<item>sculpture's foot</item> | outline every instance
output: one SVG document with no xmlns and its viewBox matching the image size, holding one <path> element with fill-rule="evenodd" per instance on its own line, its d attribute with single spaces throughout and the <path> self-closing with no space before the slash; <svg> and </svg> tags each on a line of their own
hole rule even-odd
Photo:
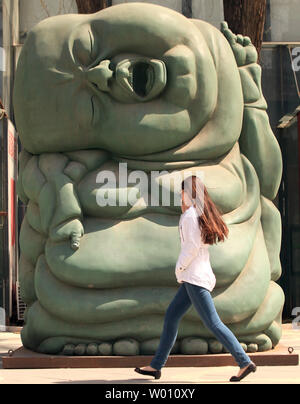
<svg viewBox="0 0 300 404">
<path fill-rule="evenodd" d="M 69 356 L 111 356 L 113 352 L 113 348 L 112 344 L 107 342 L 106 342 L 101 343 L 79 344 L 68 344 L 64 346 L 62 353 L 62 355 Z"/>
<path fill-rule="evenodd" d="M 148 355 L 154 355 L 159 345 L 160 339 L 154 339 L 147 341 L 141 343 L 136 340 L 132 338 L 125 338 L 112 342 L 90 343 L 70 343 L 65 345 L 62 350 L 62 354 L 68 356 L 129 356 Z M 180 343 L 176 342 L 171 352 L 172 354 L 179 353 L 179 344 Z"/>
<path fill-rule="evenodd" d="M 159 345 L 163 324 L 163 317 L 159 315 L 154 315 L 139 319 L 134 318 L 123 321 L 104 324 L 97 324 L 73 325 L 58 319 L 47 313 L 37 301 L 26 311 L 26 322 L 21 334 L 23 345 L 28 349 L 45 354 L 56 355 L 103 355 L 107 356 L 114 355 L 122 356 L 149 355 L 154 355 Z M 255 321 L 251 318 L 230 327 L 247 352 L 268 351 L 277 345 L 281 337 L 281 310 L 274 321 L 263 328 L 257 327 L 261 324 L 259 312 L 255 314 Z M 177 341 L 172 349 L 171 354 L 198 355 L 211 353 L 217 354 L 225 351 L 223 347 L 200 323 L 181 320 L 184 331 L 180 330 Z M 269 308 L 264 307 L 264 312 Z"/>
<path fill-rule="evenodd" d="M 68 356 L 136 356 L 142 354 L 146 355 L 149 354 L 154 354 L 159 344 L 159 339 L 155 339 L 140 343 L 136 340 L 132 338 L 126 338 L 117 340 L 113 342 L 107 342 L 103 341 L 93 342 L 85 341 L 78 339 L 59 337 L 54 338 L 49 338 L 40 345 L 39 352 L 45 353 L 58 352 L 58 354 Z M 173 348 L 172 353 L 175 353 L 179 351 L 179 345 L 177 341 Z"/>
<path fill-rule="evenodd" d="M 76 344 L 75 342 L 64 345 L 62 352 L 63 355 L 72 356 L 112 356 L 110 355 L 119 356 L 155 355 L 160 342 L 160 338 L 156 338 L 140 342 L 132 338 L 125 338 L 113 342 L 91 343 L 80 343 Z M 208 342 L 203 339 L 195 337 L 191 337 L 189 338 L 185 338 L 179 341 L 176 341 L 171 351 L 171 354 L 184 354 L 188 355 L 205 354 L 209 353 Z"/>
<path fill-rule="evenodd" d="M 228 353 L 228 350 L 218 341 L 214 339 L 210 339 L 194 337 L 186 338 L 180 341 L 179 354 L 191 355 L 214 354 Z M 265 334 L 253 334 L 251 335 L 238 337 L 238 339 L 245 352 L 249 353 L 262 352 L 267 351 L 272 349 L 273 345 L 271 338 Z"/>
<path fill-rule="evenodd" d="M 214 339 L 199 337 L 186 337 L 176 342 L 170 354 L 196 355 L 215 354 L 228 353 L 228 350 L 218 341 Z M 271 350 L 273 345 L 271 338 L 265 334 L 254 334 L 250 335 L 239 337 L 237 337 L 246 353 L 250 353 L 261 352 Z M 154 355 L 156 352 L 160 341 L 159 337 L 151 340 L 145 341 L 140 344 L 140 354 L 145 355 Z"/>
<path fill-rule="evenodd" d="M 246 352 L 250 353 L 259 352 L 263 352 L 271 350 L 273 348 L 273 344 L 271 339 L 265 334 L 252 334 L 254 335 L 244 336 L 240 337 L 240 341 Z"/>
<path fill-rule="evenodd" d="M 68 339 L 63 338 L 51 338 L 43 342 L 39 349 L 40 352 L 49 352 L 53 351 L 60 352 L 61 355 L 70 356 L 126 356 L 149 355 L 154 355 L 158 348 L 160 342 L 159 338 L 148 340 L 141 343 L 132 338 L 121 339 L 113 342 L 91 342 L 74 339 Z M 196 355 L 215 354 L 228 353 L 228 350 L 218 341 L 214 339 L 208 339 L 196 337 L 187 337 L 175 342 L 170 354 Z M 247 336 L 243 336 L 239 338 L 241 344 L 246 353 L 251 353 L 267 351 L 272 349 L 272 341 L 266 334 L 254 334 Z"/>
<path fill-rule="evenodd" d="M 114 355 L 119 356 L 132 356 L 139 355 L 140 347 L 138 341 L 130 338 L 119 340 L 113 342 L 101 341 L 90 341 L 78 339 L 61 337 L 56 337 L 54 338 L 50 338 L 45 341 L 39 346 L 38 351 L 48 354 L 52 352 L 60 355 L 71 356 L 110 356 Z"/>
</svg>

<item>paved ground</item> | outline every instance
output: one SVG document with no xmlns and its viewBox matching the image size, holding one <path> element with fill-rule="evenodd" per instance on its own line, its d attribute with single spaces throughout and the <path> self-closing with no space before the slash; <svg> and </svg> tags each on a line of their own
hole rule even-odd
<svg viewBox="0 0 300 404">
<path fill-rule="evenodd" d="M 138 375 L 131 369 L 61 369 L 39 370 L 3 370 L 0 361 L 0 384 L 111 384 L 145 384 L 150 385 L 154 383 L 181 384 L 223 384 L 227 383 L 230 377 L 238 372 L 238 368 L 234 367 L 210 368 L 164 368 L 162 372 L 162 376 L 160 380 L 155 382 L 154 379 Z M 257 372 L 249 376 L 243 383 L 248 384 L 300 384 L 300 366 L 291 366 L 287 367 L 259 367 Z M 9 349 L 16 349 L 20 347 L 20 335 L 12 333 L 0 333 L 0 357 L 7 353 Z M 291 325 L 285 325 L 283 337 L 281 342 L 283 345 L 296 347 L 295 351 L 300 354 L 300 330 L 297 331 L 292 329 Z"/>
</svg>

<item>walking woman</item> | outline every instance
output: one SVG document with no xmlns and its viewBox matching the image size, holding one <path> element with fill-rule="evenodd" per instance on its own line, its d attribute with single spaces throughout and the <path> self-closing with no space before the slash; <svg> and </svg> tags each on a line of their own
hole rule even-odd
<svg viewBox="0 0 300 404">
<path fill-rule="evenodd" d="M 177 282 L 181 285 L 167 310 L 159 346 L 149 366 L 134 369 L 138 374 L 152 376 L 156 379 L 161 378 L 161 369 L 165 364 L 177 338 L 179 323 L 182 317 L 193 304 L 205 326 L 213 333 L 216 338 L 232 355 L 240 368 L 238 375 L 231 378 L 231 382 L 239 382 L 251 373 L 256 371 L 256 366 L 250 359 L 231 330 L 224 325 L 217 314 L 211 294 L 216 284 L 216 279 L 210 264 L 208 246 L 223 241 L 228 235 L 228 229 L 222 218 L 220 213 L 208 194 L 205 186 L 198 176 L 192 176 L 182 181 L 182 214 L 180 218 L 179 225 L 181 244 L 181 251 L 177 261 L 175 271 Z"/>
</svg>

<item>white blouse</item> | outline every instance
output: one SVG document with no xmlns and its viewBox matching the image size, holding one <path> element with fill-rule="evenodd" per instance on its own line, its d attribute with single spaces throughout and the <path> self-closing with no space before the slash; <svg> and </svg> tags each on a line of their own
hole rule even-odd
<svg viewBox="0 0 300 404">
<path fill-rule="evenodd" d="M 179 230 L 181 242 L 181 251 L 176 264 L 175 272 L 178 283 L 182 283 L 185 281 L 189 283 L 204 287 L 211 292 L 214 288 L 216 284 L 216 278 L 211 267 L 209 255 L 209 244 L 204 244 L 201 237 L 201 230 L 199 226 L 197 212 L 195 208 L 192 206 L 181 215 L 179 223 Z"/>
</svg>

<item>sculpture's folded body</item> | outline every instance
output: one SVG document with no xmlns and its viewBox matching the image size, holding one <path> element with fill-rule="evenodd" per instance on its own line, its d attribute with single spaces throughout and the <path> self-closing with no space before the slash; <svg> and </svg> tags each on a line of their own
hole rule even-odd
<svg viewBox="0 0 300 404">
<path fill-rule="evenodd" d="M 222 32 L 202 21 L 188 19 L 169 9 L 148 4 L 133 3 L 111 7 L 93 15 L 70 15 L 50 18 L 40 23 L 29 35 L 19 60 L 15 86 L 14 101 L 16 121 L 23 148 L 20 158 L 19 196 L 28 206 L 20 237 L 21 256 L 20 271 L 22 297 L 28 306 L 22 338 L 26 348 L 45 353 L 116 354 L 154 353 L 159 341 L 165 312 L 178 287 L 174 272 L 179 247 L 178 221 L 181 209 L 177 206 L 145 206 L 138 201 L 135 205 L 100 206 L 97 202 L 97 174 L 108 171 L 118 174 L 120 162 L 127 163 L 129 171 L 142 170 L 149 175 L 154 170 L 181 173 L 200 169 L 205 173 L 204 181 L 209 193 L 221 211 L 229 229 L 229 238 L 224 242 L 210 247 L 211 263 L 217 278 L 217 286 L 213 295 L 219 315 L 250 351 L 271 349 L 281 337 L 281 316 L 284 299 L 283 292 L 276 282 L 280 276 L 281 216 L 272 201 L 276 196 L 282 175 L 282 160 L 279 146 L 271 130 L 261 89 L 261 73 L 255 49 L 247 38 L 233 36 L 224 23 Z M 222 350 L 202 324 L 195 310 L 191 308 L 181 322 L 176 350 L 182 353 L 216 352 Z M 119 184 L 119 198 L 125 188 Z"/>
</svg>

